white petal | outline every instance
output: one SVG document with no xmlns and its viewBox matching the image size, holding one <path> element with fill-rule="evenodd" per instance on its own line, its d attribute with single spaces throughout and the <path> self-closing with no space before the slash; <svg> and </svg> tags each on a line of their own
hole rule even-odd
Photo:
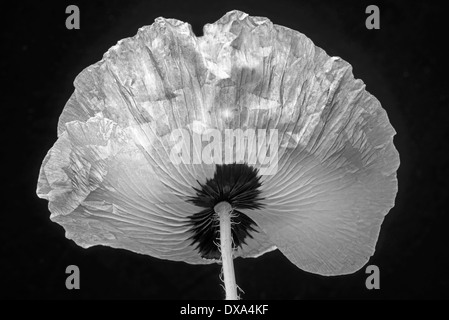
<svg viewBox="0 0 449 320">
<path fill-rule="evenodd" d="M 52 219 L 65 227 L 68 236 L 84 247 L 100 244 L 123 248 L 157 257 L 205 264 L 189 241 L 187 218 L 199 209 L 186 201 L 197 186 L 213 176 L 215 165 L 174 164 L 170 159 L 170 152 L 175 144 L 170 135 L 175 129 L 185 129 L 189 134 L 207 132 L 211 129 L 276 129 L 279 133 L 279 162 L 263 178 L 264 209 L 244 212 L 255 221 L 260 229 L 237 254 L 244 256 L 257 256 L 277 247 L 297 266 L 308 271 L 328 275 L 349 273 L 359 269 L 373 253 L 383 217 L 393 205 L 397 189 L 396 172 L 400 160 L 392 142 L 395 133 L 378 101 L 365 91 L 363 81 L 353 79 L 351 65 L 337 57 L 330 57 L 303 34 L 271 23 L 268 19 L 232 11 L 215 23 L 204 26 L 204 37 L 196 38 L 188 24 L 172 19 L 157 19 L 153 25 L 141 28 L 135 37 L 122 40 L 105 54 L 103 60 L 83 71 L 75 81 L 75 91 L 63 111 L 58 126 L 58 140 L 43 162 L 38 185 L 38 195 L 49 200 Z M 194 144 L 193 155 L 202 153 Z"/>
</svg>

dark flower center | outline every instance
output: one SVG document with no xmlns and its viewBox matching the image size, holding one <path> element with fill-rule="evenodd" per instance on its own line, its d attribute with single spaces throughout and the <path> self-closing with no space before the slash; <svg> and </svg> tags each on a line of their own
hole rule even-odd
<svg viewBox="0 0 449 320">
<path fill-rule="evenodd" d="M 233 243 L 234 249 L 243 245 L 247 236 L 252 238 L 251 231 L 257 232 L 254 227 L 256 225 L 254 221 L 246 215 L 239 211 L 241 209 L 257 209 L 262 208 L 259 186 L 261 186 L 260 178 L 258 175 L 258 170 L 246 164 L 233 164 L 216 165 L 216 170 L 213 178 L 207 180 L 205 184 L 200 184 L 200 189 L 194 188 L 197 196 L 187 199 L 197 206 L 204 209 L 189 217 L 191 223 L 193 235 L 190 239 L 196 244 L 198 250 L 203 258 L 212 259 L 220 259 L 220 254 L 217 244 L 219 241 L 219 229 L 218 218 L 214 211 L 214 206 L 220 202 L 225 201 L 231 204 L 234 210 L 231 219 Z"/>
</svg>

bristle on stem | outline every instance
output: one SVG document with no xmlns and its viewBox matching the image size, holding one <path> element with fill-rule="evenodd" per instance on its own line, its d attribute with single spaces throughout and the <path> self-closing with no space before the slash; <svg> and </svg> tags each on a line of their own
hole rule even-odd
<svg viewBox="0 0 449 320">
<path fill-rule="evenodd" d="M 231 228 L 231 217 L 233 210 L 232 206 L 226 201 L 222 201 L 217 204 L 214 208 L 215 212 L 218 216 L 220 224 L 220 248 L 222 264 L 225 289 L 226 295 L 225 300 L 238 300 L 237 289 L 235 278 L 234 268 L 233 261 L 233 248 Z"/>
</svg>

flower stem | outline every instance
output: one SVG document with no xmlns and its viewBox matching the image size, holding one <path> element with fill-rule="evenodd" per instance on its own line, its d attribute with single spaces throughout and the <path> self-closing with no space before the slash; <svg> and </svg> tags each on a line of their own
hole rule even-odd
<svg viewBox="0 0 449 320">
<path fill-rule="evenodd" d="M 238 300 L 233 261 L 233 249 L 231 227 L 231 215 L 233 210 L 231 205 L 228 202 L 224 201 L 217 204 L 214 208 L 215 213 L 219 216 L 220 230 L 220 246 L 221 252 L 223 273 L 226 295 L 226 300 Z"/>
</svg>

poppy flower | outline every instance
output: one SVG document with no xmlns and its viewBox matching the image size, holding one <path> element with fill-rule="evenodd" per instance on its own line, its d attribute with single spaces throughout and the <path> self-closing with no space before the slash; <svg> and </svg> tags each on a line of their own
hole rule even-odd
<svg viewBox="0 0 449 320">
<path fill-rule="evenodd" d="M 83 70 L 74 81 L 75 90 L 61 114 L 58 125 L 58 139 L 43 161 L 37 188 L 38 196 L 48 200 L 51 220 L 63 226 L 68 237 L 84 248 L 101 245 L 125 249 L 159 258 L 197 264 L 220 262 L 219 225 L 215 207 L 220 203 L 229 203 L 233 211 L 230 218 L 233 257 L 256 257 L 277 248 L 296 266 L 306 271 L 323 275 L 336 275 L 352 273 L 361 268 L 373 254 L 383 218 L 393 206 L 397 190 L 396 171 L 399 165 L 399 156 L 393 144 L 395 132 L 378 100 L 366 91 L 364 83 L 353 76 L 351 65 L 339 57 L 331 57 L 300 32 L 274 24 L 266 18 L 249 16 L 241 11 L 231 11 L 214 23 L 204 26 L 204 36 L 196 37 L 189 24 L 173 19 L 158 18 L 153 25 L 141 28 L 134 37 L 121 40 L 106 53 L 101 61 Z"/>
</svg>

